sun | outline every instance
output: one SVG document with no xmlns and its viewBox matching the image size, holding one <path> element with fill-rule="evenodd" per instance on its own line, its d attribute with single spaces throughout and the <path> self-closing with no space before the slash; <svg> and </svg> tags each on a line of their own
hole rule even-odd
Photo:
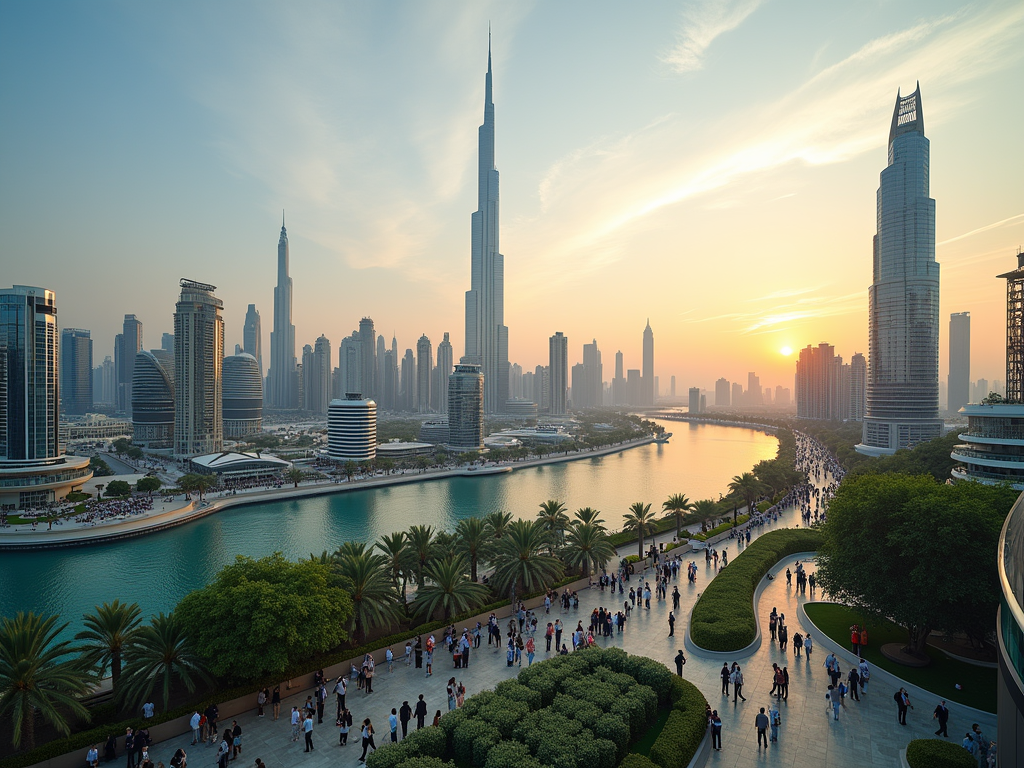
<svg viewBox="0 0 1024 768">
<path fill-rule="evenodd" d="M 779 351 L 783 356 L 787 356 L 791 355 L 793 351 L 790 346 L 783 346 Z"/>
</svg>

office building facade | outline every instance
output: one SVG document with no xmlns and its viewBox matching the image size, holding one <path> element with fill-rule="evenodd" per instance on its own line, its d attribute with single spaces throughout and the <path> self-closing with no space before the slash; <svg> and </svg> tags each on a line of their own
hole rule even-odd
<svg viewBox="0 0 1024 768">
<path fill-rule="evenodd" d="M 161 349 L 139 352 L 135 362 L 132 387 L 132 412 L 133 442 L 141 447 L 153 450 L 174 448 L 173 440 L 175 417 L 175 394 L 174 381 L 175 365 L 173 353 Z"/>
<path fill-rule="evenodd" d="M 344 399 L 331 400 L 328 411 L 328 455 L 332 460 L 339 461 L 370 462 L 376 457 L 377 409 L 375 401 L 363 397 L 358 393 L 347 393 Z"/>
<path fill-rule="evenodd" d="M 179 459 L 220 451 L 223 447 L 222 375 L 224 352 L 224 325 L 222 316 L 223 302 L 215 294 L 216 287 L 183 278 L 180 282 L 181 293 L 175 309 L 174 321 L 175 335 L 175 402 L 174 453 Z"/>
<path fill-rule="evenodd" d="M 60 399 L 62 412 L 69 415 L 84 415 L 93 408 L 92 352 L 93 348 L 90 330 L 67 328 L 62 330 L 60 344 Z"/>
<path fill-rule="evenodd" d="M 449 450 L 463 452 L 483 449 L 484 427 L 484 378 L 480 366 L 460 363 L 455 368 L 449 379 L 448 412 L 448 421 L 449 431 L 448 446 Z"/>
<path fill-rule="evenodd" d="M 970 312 L 951 313 L 949 324 L 949 337 L 947 389 L 947 410 L 951 413 L 956 413 L 970 401 Z"/>
<path fill-rule="evenodd" d="M 263 382 L 257 359 L 252 354 L 242 353 L 237 355 L 225 357 L 223 361 L 222 407 L 224 438 L 239 440 L 262 432 Z"/>
<path fill-rule="evenodd" d="M 256 308 L 255 304 L 249 304 L 247 310 L 243 327 L 243 338 L 242 351 L 255 358 L 262 377 L 263 373 L 261 320 L 260 315 Z"/>
<path fill-rule="evenodd" d="M 546 405 L 549 415 L 566 415 L 567 411 L 568 366 L 567 345 L 567 337 L 560 331 L 549 337 L 548 396 Z"/>
</svg>

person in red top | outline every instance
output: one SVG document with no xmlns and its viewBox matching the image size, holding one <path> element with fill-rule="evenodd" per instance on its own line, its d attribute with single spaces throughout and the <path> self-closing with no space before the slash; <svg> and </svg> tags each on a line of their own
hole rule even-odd
<svg viewBox="0 0 1024 768">
<path fill-rule="evenodd" d="M 860 658 L 859 648 L 860 640 L 860 629 L 858 625 L 854 624 L 850 629 L 851 635 L 852 652 Z"/>
<path fill-rule="evenodd" d="M 867 647 L 868 643 L 868 633 L 865 627 L 862 627 L 859 634 L 859 658 L 863 658 L 863 649 Z"/>
</svg>

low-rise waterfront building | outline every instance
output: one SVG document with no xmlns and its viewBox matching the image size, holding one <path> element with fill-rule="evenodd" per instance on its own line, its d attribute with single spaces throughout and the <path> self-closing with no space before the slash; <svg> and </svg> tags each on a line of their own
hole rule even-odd
<svg viewBox="0 0 1024 768">
<path fill-rule="evenodd" d="M 189 458 L 188 463 L 190 471 L 202 474 L 215 475 L 225 482 L 248 480 L 265 480 L 277 477 L 282 471 L 292 467 L 291 463 L 275 456 L 259 454 L 254 452 L 241 452 L 223 451 Z"/>
<path fill-rule="evenodd" d="M 377 409 L 375 401 L 371 399 L 364 399 L 360 393 L 347 393 L 345 399 L 331 400 L 328 411 L 328 458 L 337 461 L 370 461 L 376 457 Z"/>
<path fill-rule="evenodd" d="M 968 419 L 968 430 L 958 435 L 964 442 L 955 446 L 950 457 L 963 463 L 952 470 L 953 481 L 972 480 L 989 484 L 1010 482 L 1016 490 L 1024 490 L 1024 404 L 994 404 L 990 405 L 968 405 L 961 408 L 959 412 Z"/>
</svg>

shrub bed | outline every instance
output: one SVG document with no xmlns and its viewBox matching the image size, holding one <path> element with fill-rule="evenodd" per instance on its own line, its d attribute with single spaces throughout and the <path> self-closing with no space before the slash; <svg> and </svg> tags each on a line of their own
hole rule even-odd
<svg viewBox="0 0 1024 768">
<path fill-rule="evenodd" d="M 614 768 L 620 764 L 637 768 L 686 766 L 699 746 L 705 727 L 704 715 L 707 702 L 695 686 L 673 675 L 662 663 L 644 657 L 628 655 L 620 649 L 591 648 L 541 662 L 521 671 L 516 679 L 503 682 L 494 689 L 469 697 L 462 708 L 443 715 L 438 728 L 418 731 L 396 744 L 386 744 L 367 758 L 368 768 L 419 768 L 424 757 L 459 768 L 537 768 L 554 765 L 563 768 Z M 629 747 L 658 717 L 659 708 L 670 710 L 666 724 L 651 749 L 652 760 L 627 754 Z"/>
<path fill-rule="evenodd" d="M 755 540 L 710 582 L 693 608 L 690 625 L 691 638 L 697 646 L 706 650 L 722 652 L 737 651 L 751 644 L 756 636 L 756 621 L 754 613 L 753 596 L 756 586 L 774 564 L 789 555 L 800 552 L 818 550 L 822 535 L 814 529 L 782 529 L 764 534 Z"/>
<path fill-rule="evenodd" d="M 977 768 L 977 761 L 963 747 L 955 743 L 937 739 L 914 739 L 907 744 L 906 757 L 910 768 Z"/>
<path fill-rule="evenodd" d="M 706 533 L 694 534 L 693 538 L 701 541 L 705 541 L 719 534 L 726 532 L 734 527 L 734 523 L 730 520 L 717 526 Z M 738 515 L 735 526 L 744 525 L 749 519 L 749 515 Z"/>
</svg>

